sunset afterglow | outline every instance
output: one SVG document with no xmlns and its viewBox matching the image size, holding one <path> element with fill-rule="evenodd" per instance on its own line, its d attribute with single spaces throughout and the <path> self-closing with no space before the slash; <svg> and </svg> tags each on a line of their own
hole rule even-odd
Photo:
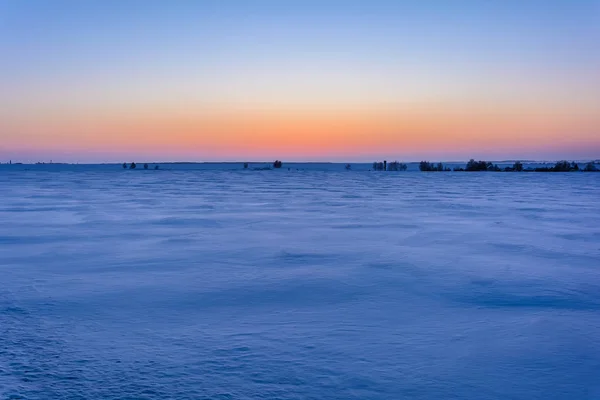
<svg viewBox="0 0 600 400">
<path fill-rule="evenodd" d="M 410 161 L 425 158 L 448 160 L 476 157 L 502 159 L 600 158 L 600 6 L 598 1 L 389 1 L 222 1 L 185 2 L 121 1 L 64 2 L 10 1 L 0 3 L 0 50 L 4 56 L 0 71 L 0 159 L 108 162 L 141 159 L 160 161 L 302 160 L 363 161 L 383 156 Z"/>
</svg>

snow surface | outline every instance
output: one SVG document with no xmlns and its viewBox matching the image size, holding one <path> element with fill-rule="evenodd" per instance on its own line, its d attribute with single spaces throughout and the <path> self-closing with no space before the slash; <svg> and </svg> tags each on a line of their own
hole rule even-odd
<svg viewBox="0 0 600 400">
<path fill-rule="evenodd" d="M 358 172 L 280 171 L 132 171 L 115 168 L 77 168 L 70 171 L 16 170 L 2 166 L 0 180 L 0 398 L 55 399 L 189 399 L 401 399 L 600 399 L 600 174 Z"/>
</svg>

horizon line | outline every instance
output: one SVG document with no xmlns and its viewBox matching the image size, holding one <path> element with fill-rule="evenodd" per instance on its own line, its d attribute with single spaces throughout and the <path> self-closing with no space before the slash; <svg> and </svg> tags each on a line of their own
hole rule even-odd
<svg viewBox="0 0 600 400">
<path fill-rule="evenodd" d="M 381 162 L 385 161 L 392 162 L 396 161 L 407 164 L 418 164 L 423 161 L 447 163 L 451 164 L 458 163 L 466 163 L 470 160 L 483 161 L 497 163 L 521 162 L 532 163 L 549 163 L 561 161 L 582 162 L 600 162 L 600 157 L 598 158 L 574 159 L 561 158 L 541 160 L 527 159 L 481 160 L 474 158 L 467 160 L 431 161 L 425 159 L 420 161 L 401 161 L 394 159 L 387 160 L 385 159 L 373 161 L 288 161 L 288 162 L 281 160 L 286 164 L 347 164 L 351 163 L 358 164 L 371 164 L 374 162 Z M 133 163 L 140 164 L 242 164 L 246 163 L 251 164 L 272 164 L 274 161 L 145 161 L 139 162 L 133 161 Z M 0 162 L 0 165 L 121 165 L 124 163 L 118 162 L 41 162 L 23 162 L 8 160 L 11 162 Z M 124 162 L 129 165 L 132 162 Z"/>
</svg>

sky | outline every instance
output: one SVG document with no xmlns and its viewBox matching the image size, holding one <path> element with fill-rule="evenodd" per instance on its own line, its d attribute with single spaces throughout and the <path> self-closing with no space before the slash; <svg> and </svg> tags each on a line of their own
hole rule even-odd
<svg viewBox="0 0 600 400">
<path fill-rule="evenodd" d="M 0 0 L 0 161 L 90 162 L 157 161 L 371 161 L 385 158 L 402 160 L 531 159 L 543 160 L 600 158 L 600 0 L 215 0 L 179 1 L 129 0 L 68 1 Z"/>
</svg>

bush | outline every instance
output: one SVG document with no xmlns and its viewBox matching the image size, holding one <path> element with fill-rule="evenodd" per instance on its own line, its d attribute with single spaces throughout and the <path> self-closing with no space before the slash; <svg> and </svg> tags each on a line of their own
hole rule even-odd
<svg viewBox="0 0 600 400">
<path fill-rule="evenodd" d="M 282 161 L 276 160 L 273 165 L 274 168 L 281 168 L 282 166 Z"/>
</svg>

